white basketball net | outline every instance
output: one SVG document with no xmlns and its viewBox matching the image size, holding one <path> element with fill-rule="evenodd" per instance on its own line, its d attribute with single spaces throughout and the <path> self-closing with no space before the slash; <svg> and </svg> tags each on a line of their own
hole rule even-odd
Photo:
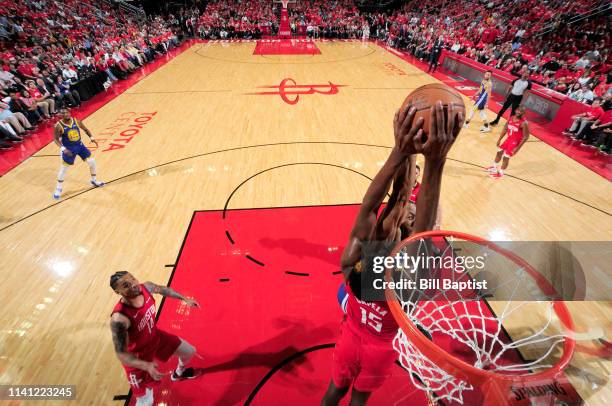
<svg viewBox="0 0 612 406">
<path fill-rule="evenodd" d="M 455 342 L 459 342 L 469 349 L 474 358 L 472 365 L 477 368 L 509 374 L 527 374 L 539 369 L 551 368 L 551 364 L 544 362 L 564 339 L 564 334 L 544 335 L 554 319 L 553 303 L 549 301 L 512 301 L 518 289 L 538 288 L 524 270 L 515 265 L 514 269 L 518 276 L 513 282 L 515 286 L 502 283 L 497 285 L 497 289 L 510 289 L 512 293 L 498 316 L 491 311 L 484 299 L 475 300 L 473 295 L 464 301 L 461 291 L 439 289 L 415 295 L 413 290 L 395 290 L 396 297 L 400 302 L 404 311 L 412 322 L 432 335 L 434 344 L 442 338 L 440 334 L 448 336 Z M 393 342 L 394 349 L 399 353 L 399 362 L 409 372 L 413 385 L 427 392 L 430 401 L 445 400 L 463 403 L 463 392 L 474 389 L 472 385 L 448 373 L 432 362 L 411 341 L 400 328 Z M 512 341 L 507 339 L 503 326 L 504 321 L 530 310 L 535 306 L 540 317 L 541 326 L 530 332 L 528 336 Z M 536 357 L 530 354 L 531 361 L 519 364 L 509 364 L 504 356 L 519 350 L 528 350 L 535 346 L 541 350 Z M 453 241 L 447 239 L 447 247 L 439 252 L 441 256 L 454 255 Z M 421 240 L 412 244 L 418 244 L 418 251 L 430 255 L 430 250 L 425 241 Z M 478 246 L 483 252 L 512 261 L 484 246 Z M 395 269 L 407 276 L 407 270 Z M 418 269 L 415 274 L 427 272 L 423 269 Z M 411 279 L 416 278 L 413 273 Z"/>
</svg>

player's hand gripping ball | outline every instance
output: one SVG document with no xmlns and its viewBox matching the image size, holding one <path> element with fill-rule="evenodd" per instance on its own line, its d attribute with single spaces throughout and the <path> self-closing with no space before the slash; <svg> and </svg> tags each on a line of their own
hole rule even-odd
<svg viewBox="0 0 612 406">
<path fill-rule="evenodd" d="M 420 117 L 424 120 L 422 128 L 425 135 L 428 135 L 430 130 L 431 107 L 435 105 L 437 101 L 441 101 L 443 109 L 445 113 L 445 117 L 444 124 L 448 123 L 448 109 L 452 106 L 454 111 L 461 113 L 461 117 L 465 117 L 465 105 L 462 96 L 454 89 L 446 85 L 439 83 L 434 83 L 421 86 L 409 94 L 404 101 L 401 107 L 402 111 L 409 105 L 416 108 L 416 112 L 414 118 L 415 123 Z M 460 127 L 463 126 L 463 119 L 462 122 L 458 123 Z"/>
</svg>

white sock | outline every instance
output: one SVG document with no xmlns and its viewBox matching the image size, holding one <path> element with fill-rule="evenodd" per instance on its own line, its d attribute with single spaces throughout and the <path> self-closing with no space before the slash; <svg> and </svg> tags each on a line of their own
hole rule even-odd
<svg viewBox="0 0 612 406">
<path fill-rule="evenodd" d="M 175 372 L 179 377 L 183 374 L 186 368 L 185 367 L 190 361 L 195 353 L 195 349 L 192 345 L 182 339 L 179 348 L 175 352 L 178 358 L 178 364 Z"/>
<path fill-rule="evenodd" d="M 64 165 L 62 165 L 59 170 L 57 180 L 56 187 L 56 191 L 57 191 L 61 192 L 62 190 L 63 183 L 68 167 Z"/>
<path fill-rule="evenodd" d="M 175 371 L 178 376 L 181 376 L 185 370 L 185 364 L 181 358 L 179 356 L 178 360 L 178 364 L 177 367 Z"/>
<path fill-rule="evenodd" d="M 479 110 L 479 115 L 481 119 L 482 119 L 486 126 L 487 120 L 487 116 L 484 110 Z"/>
<path fill-rule="evenodd" d="M 493 164 L 493 168 L 496 169 L 497 169 L 497 162 L 494 162 Z"/>
<path fill-rule="evenodd" d="M 136 399 L 136 406 L 152 406 L 154 402 L 153 394 L 153 390 L 150 388 L 146 388 L 146 390 L 145 395 L 141 396 Z"/>
<path fill-rule="evenodd" d="M 469 123 L 473 117 L 474 115 L 474 109 L 471 109 L 466 120 L 466 124 L 470 124 Z"/>
<path fill-rule="evenodd" d="M 91 158 L 90 158 L 86 161 L 90 167 L 91 179 L 94 182 L 96 182 L 96 166 L 95 159 Z"/>
</svg>

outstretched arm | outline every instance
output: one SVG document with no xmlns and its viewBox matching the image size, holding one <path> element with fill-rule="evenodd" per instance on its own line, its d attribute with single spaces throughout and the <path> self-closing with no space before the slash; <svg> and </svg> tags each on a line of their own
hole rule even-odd
<svg viewBox="0 0 612 406">
<path fill-rule="evenodd" d="M 361 242 L 368 239 L 372 233 L 376 225 L 376 218 L 378 210 L 383 200 L 389 189 L 393 177 L 397 169 L 401 164 L 403 157 L 395 147 L 386 162 L 372 181 L 364 197 L 358 214 L 350 234 L 348 243 L 343 252 L 341 259 L 341 266 L 347 278 L 352 265 L 358 262 L 361 256 Z"/>
<path fill-rule="evenodd" d="M 413 138 L 422 126 L 422 120 L 420 119 L 413 125 L 414 115 L 417 113 L 415 108 L 408 106 L 402 111 L 398 111 L 395 116 L 394 123 L 394 129 L 395 145 L 384 165 L 373 179 L 364 196 L 359 213 L 355 222 L 351 235 L 361 239 L 369 238 L 376 221 L 376 216 L 381 204 L 389 190 L 391 183 L 398 170 L 410 155 L 414 154 L 414 147 Z"/>
<path fill-rule="evenodd" d="M 407 199 L 415 182 L 416 155 L 412 155 L 405 159 L 396 172 L 393 181 L 393 186 L 391 195 L 380 217 L 384 219 L 396 205 L 398 201 L 401 201 Z"/>
<path fill-rule="evenodd" d="M 402 163 L 396 173 L 393 183 L 393 190 L 386 206 L 377 221 L 374 238 L 378 240 L 383 240 L 396 239 L 400 224 L 406 213 L 410 193 L 415 182 L 416 173 L 415 169 L 416 165 L 416 155 L 411 155 Z"/>
<path fill-rule="evenodd" d="M 434 160 L 428 161 L 426 158 L 423 179 L 419 193 L 419 198 L 417 202 L 415 221 L 413 229 L 413 233 L 417 233 L 432 230 L 435 222 L 439 200 L 441 185 L 442 174 L 445 162 L 444 160 Z"/>
<path fill-rule="evenodd" d="M 376 225 L 376 215 L 383 200 L 388 191 L 394 176 L 402 163 L 415 152 L 414 137 L 422 132 L 421 128 L 423 123 L 422 118 L 413 123 L 416 112 L 415 108 L 408 106 L 404 110 L 397 111 L 394 121 L 394 129 L 395 145 L 385 163 L 372 181 L 363 199 L 361 206 L 350 235 L 349 242 L 342 253 L 341 264 L 344 270 L 358 262 L 361 254 L 361 241 L 369 239 Z"/>
<path fill-rule="evenodd" d="M 393 177 L 401 166 L 405 158 L 395 147 L 383 166 L 372 181 L 363 198 L 359 213 L 354 225 L 352 235 L 362 239 L 368 238 L 371 233 L 372 226 L 376 221 L 376 216 L 381 205 L 390 188 Z"/>
<path fill-rule="evenodd" d="M 149 281 L 148 281 L 143 284 L 147 290 L 151 293 L 155 294 L 159 294 L 165 297 L 169 297 L 179 299 L 186 303 L 189 307 L 200 307 L 197 301 L 193 299 L 187 298 L 182 295 L 171 288 L 166 286 L 161 286 Z"/>
<path fill-rule="evenodd" d="M 432 230 L 434 226 L 438 209 L 442 176 L 447 154 L 458 136 L 464 117 L 464 113 L 452 107 L 449 107 L 447 120 L 441 103 L 437 102 L 431 109 L 430 129 L 427 141 L 423 143 L 423 136 L 415 138 L 415 143 L 425 157 L 425 165 L 423 178 L 417 202 L 416 215 L 413 232 L 417 233 Z"/>
</svg>

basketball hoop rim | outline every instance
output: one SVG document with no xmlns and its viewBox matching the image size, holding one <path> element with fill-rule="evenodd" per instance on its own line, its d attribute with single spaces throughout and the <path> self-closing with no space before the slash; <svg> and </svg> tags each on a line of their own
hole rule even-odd
<svg viewBox="0 0 612 406">
<path fill-rule="evenodd" d="M 427 338 L 408 317 L 395 295 L 394 290 L 387 285 L 385 292 L 385 297 L 393 316 L 412 344 L 435 364 L 448 373 L 471 384 L 483 387 L 494 382 L 503 386 L 520 385 L 538 380 L 555 378 L 569 363 L 573 355 L 576 344 L 574 338 L 565 336 L 563 346 L 563 355 L 557 363 L 547 370 L 529 375 L 504 375 L 496 372 L 479 369 L 453 356 Z M 394 248 L 389 256 L 393 257 L 407 244 L 426 237 L 454 237 L 473 242 L 483 245 L 509 258 L 523 268 L 531 276 L 535 279 L 539 287 L 543 287 L 550 292 L 555 291 L 551 284 L 527 262 L 513 253 L 486 239 L 461 232 L 444 230 L 435 230 L 415 234 L 398 243 Z M 568 308 L 563 301 L 553 301 L 553 309 L 567 330 L 574 331 L 575 327 Z M 391 269 L 387 268 L 385 272 L 385 281 L 391 281 Z"/>
</svg>

